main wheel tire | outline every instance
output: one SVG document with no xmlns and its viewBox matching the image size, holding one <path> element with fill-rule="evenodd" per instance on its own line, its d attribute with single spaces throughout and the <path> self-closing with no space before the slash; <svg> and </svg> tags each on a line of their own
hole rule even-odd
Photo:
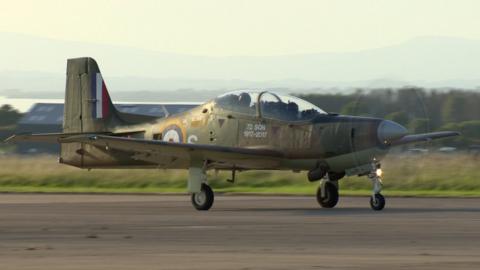
<svg viewBox="0 0 480 270">
<path fill-rule="evenodd" d="M 331 208 L 335 207 L 338 202 L 339 198 L 338 189 L 336 185 L 330 182 L 325 182 L 323 186 L 325 190 L 325 195 L 326 196 L 322 197 L 322 185 L 320 185 L 317 191 L 317 200 L 320 205 L 324 208 Z"/>
<path fill-rule="evenodd" d="M 201 211 L 205 211 L 210 209 L 214 202 L 214 194 L 211 188 L 206 184 L 202 184 L 201 189 L 201 191 L 197 193 L 193 193 L 191 196 L 191 200 L 192 204 L 196 209 Z"/>
<path fill-rule="evenodd" d="M 375 194 L 374 197 L 370 197 L 370 205 L 373 210 L 378 211 L 382 210 L 385 206 L 385 200 L 384 196 L 379 193 L 377 194 Z"/>
</svg>

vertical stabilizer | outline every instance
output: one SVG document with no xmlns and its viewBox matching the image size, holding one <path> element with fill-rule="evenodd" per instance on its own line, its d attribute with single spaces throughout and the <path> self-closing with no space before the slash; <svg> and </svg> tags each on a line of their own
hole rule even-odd
<svg viewBox="0 0 480 270">
<path fill-rule="evenodd" d="M 76 58 L 74 59 L 69 59 L 67 63 L 67 75 L 63 129 L 65 133 L 86 132 L 109 132 L 109 127 L 119 122 L 116 110 L 112 103 L 104 80 L 96 62 L 93 58 Z"/>
<path fill-rule="evenodd" d="M 76 58 L 67 60 L 67 75 L 64 110 L 63 133 L 100 133 L 109 132 L 114 127 L 122 123 L 108 93 L 107 88 L 96 61 L 92 58 Z M 69 143 L 61 145 L 61 162 L 81 167 L 85 164 L 85 156 L 91 148 L 80 143 Z"/>
</svg>

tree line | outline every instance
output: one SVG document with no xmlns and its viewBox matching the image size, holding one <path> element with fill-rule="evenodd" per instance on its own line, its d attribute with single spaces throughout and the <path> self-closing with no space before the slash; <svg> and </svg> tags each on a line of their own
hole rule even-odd
<svg viewBox="0 0 480 270">
<path fill-rule="evenodd" d="M 16 109 L 10 105 L 9 104 L 5 104 L 0 106 L 0 128 L 5 129 L 13 129 L 17 123 L 23 115 L 22 113 L 21 113 Z"/>
</svg>

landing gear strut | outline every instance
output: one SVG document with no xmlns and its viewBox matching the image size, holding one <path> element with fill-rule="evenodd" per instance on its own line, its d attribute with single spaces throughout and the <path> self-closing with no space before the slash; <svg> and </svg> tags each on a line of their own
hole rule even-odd
<svg viewBox="0 0 480 270">
<path fill-rule="evenodd" d="M 373 187 L 372 195 L 370 198 L 370 205 L 373 210 L 377 211 L 382 210 L 385 206 L 385 200 L 384 196 L 380 193 L 382 188 L 382 180 L 381 178 L 382 172 L 380 168 L 380 164 L 378 163 L 373 163 L 372 166 L 372 171 L 368 174 L 368 178 L 372 181 Z"/>
<path fill-rule="evenodd" d="M 207 177 L 206 173 L 207 161 L 202 164 L 194 164 L 196 165 L 200 165 L 202 166 L 190 167 L 189 169 L 188 190 L 191 194 L 191 201 L 193 206 L 198 210 L 204 211 L 205 210 L 209 210 L 212 206 L 214 202 L 214 194 L 211 188 L 207 183 Z"/>
</svg>

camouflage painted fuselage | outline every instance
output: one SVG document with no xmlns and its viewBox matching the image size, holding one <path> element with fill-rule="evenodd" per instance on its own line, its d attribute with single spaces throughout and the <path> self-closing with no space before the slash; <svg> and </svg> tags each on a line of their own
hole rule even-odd
<svg viewBox="0 0 480 270">
<path fill-rule="evenodd" d="M 250 115 L 233 112 L 217 106 L 214 100 L 205 104 L 183 113 L 137 125 L 121 126 L 112 130 L 113 134 L 123 134 L 127 137 L 151 140 L 163 140 L 173 142 L 207 144 L 243 148 L 272 149 L 284 153 L 282 157 L 260 161 L 256 160 L 251 162 L 243 160 L 234 164 L 220 164 L 212 163 L 209 168 L 226 169 L 267 169 L 290 170 L 310 170 L 314 168 L 320 163 L 326 163 L 330 171 L 339 172 L 370 164 L 374 159 L 379 161 L 388 151 L 377 138 L 377 130 L 381 119 L 324 114 L 307 121 L 297 121 L 293 122 L 264 118 L 258 115 Z M 94 146 L 84 145 L 82 165 L 76 162 L 72 164 L 64 159 L 64 163 L 86 168 L 103 167 L 145 167 L 174 168 L 190 168 L 190 161 L 188 157 L 172 159 L 168 156 L 162 159 L 157 156 L 149 162 L 144 156 L 140 159 L 122 152 L 109 149 L 102 149 Z M 354 171 L 349 174 L 358 173 Z"/>
</svg>

